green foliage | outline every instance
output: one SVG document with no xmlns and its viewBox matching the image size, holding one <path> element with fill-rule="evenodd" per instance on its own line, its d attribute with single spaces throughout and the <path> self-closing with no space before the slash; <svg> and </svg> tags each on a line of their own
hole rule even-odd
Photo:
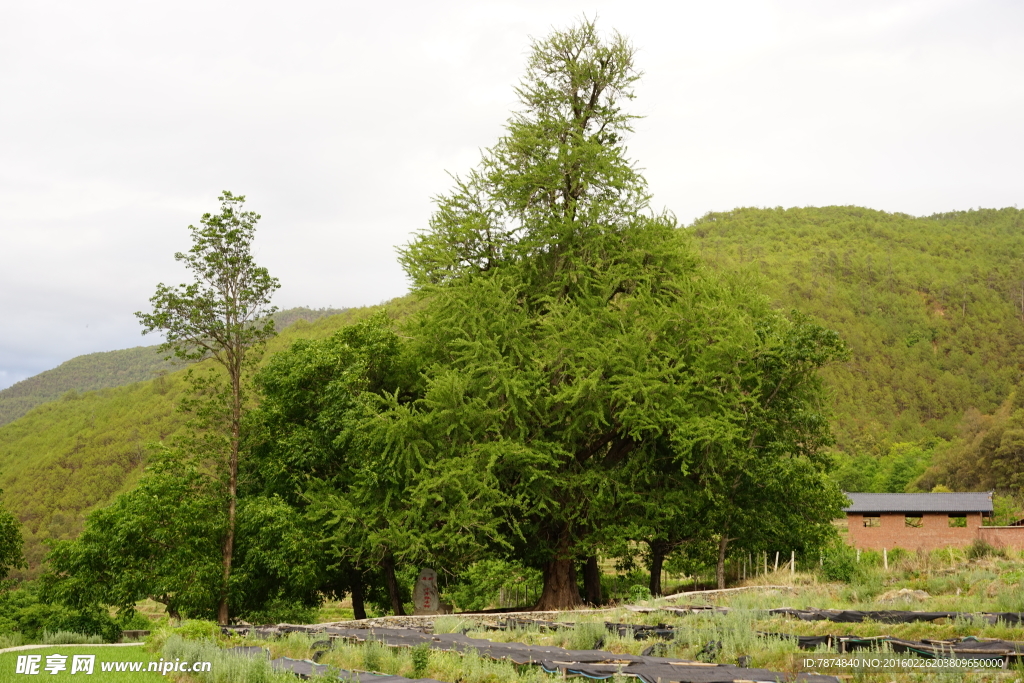
<svg viewBox="0 0 1024 683">
<path fill-rule="evenodd" d="M 86 511 L 108 504 L 117 494 L 135 485 L 147 459 L 147 444 L 173 441 L 182 435 L 186 417 L 175 409 L 186 387 L 183 370 L 162 377 L 125 386 L 73 394 L 39 406 L 11 424 L 0 427 L 0 485 L 5 505 L 22 521 L 28 571 L 13 570 L 12 577 L 38 576 L 47 550 L 45 540 L 68 540 L 81 532 Z M 297 340 L 326 338 L 343 327 L 373 314 L 379 307 L 351 309 L 345 313 L 286 328 L 266 345 L 269 353 L 285 349 Z M 407 315 L 419 306 L 408 298 L 388 303 L 388 312 L 395 316 Z"/>
<path fill-rule="evenodd" d="M 499 559 L 488 559 L 475 562 L 458 573 L 456 582 L 445 587 L 441 598 L 452 604 L 461 611 L 478 611 L 489 608 L 503 606 L 498 603 L 503 592 L 507 595 L 519 594 L 524 596 L 527 592 L 524 588 L 529 586 L 529 594 L 539 596 L 542 583 L 541 572 L 534 568 L 529 568 L 518 562 Z"/>
<path fill-rule="evenodd" d="M 219 598 L 221 573 L 219 555 L 224 523 L 224 491 L 217 480 L 174 451 L 162 450 L 154 454 L 153 463 L 136 488 L 119 496 L 110 506 L 96 510 L 88 517 L 85 530 L 77 539 L 56 542 L 48 558 L 53 574 L 45 578 L 52 595 L 64 603 L 83 609 L 96 605 L 110 605 L 130 614 L 137 602 L 148 597 L 165 604 L 170 615 L 211 617 Z"/>
<path fill-rule="evenodd" d="M 990 414 L 1008 395 L 1019 379 L 1019 368 L 1024 361 L 1024 328 L 1021 324 L 1022 287 L 1020 254 L 1024 252 L 1024 212 L 1013 208 L 956 212 L 920 218 L 853 207 L 745 209 L 709 214 L 689 227 L 703 256 L 724 267 L 742 267 L 759 274 L 774 305 L 785 310 L 798 308 L 839 333 L 851 346 L 850 360 L 823 372 L 835 397 L 837 446 L 846 453 L 886 454 L 891 443 L 926 443 L 934 437 L 955 438 L 957 424 L 969 408 Z"/>
<path fill-rule="evenodd" d="M 98 635 L 89 635 L 68 631 L 62 631 L 50 632 L 44 631 L 40 644 L 96 644 L 105 642 L 103 637 Z"/>
<path fill-rule="evenodd" d="M 636 603 L 649 600 L 653 597 L 650 590 L 646 585 L 639 584 L 630 585 L 629 593 L 631 602 Z"/>
<path fill-rule="evenodd" d="M 10 423 L 37 406 L 60 398 L 69 392 L 80 393 L 127 385 L 153 379 L 159 375 L 176 370 L 177 364 L 165 360 L 156 347 L 150 346 L 89 354 L 77 357 L 63 363 L 57 367 L 21 381 L 0 391 L 0 426 Z"/>
<path fill-rule="evenodd" d="M 608 634 L 603 621 L 595 621 L 589 622 L 583 621 L 575 624 L 569 635 L 568 644 L 568 649 L 577 650 L 590 650 L 599 648 Z"/>
<path fill-rule="evenodd" d="M 799 548 L 823 542 L 843 499 L 822 473 L 828 465 L 819 450 L 830 442 L 817 370 L 845 353 L 840 338 L 797 313 L 789 319 L 771 310 L 750 279 L 706 270 L 670 217 L 650 214 L 646 183 L 624 152 L 633 117 L 622 109 L 639 75 L 633 67 L 633 48 L 619 34 L 602 41 L 592 21 L 534 43 L 526 75 L 517 91 L 521 105 L 502 137 L 470 175 L 439 201 L 429 228 L 401 252 L 408 276 L 431 298 L 425 310 L 408 329 L 426 381 L 422 400 L 385 415 L 404 437 L 391 439 L 404 461 L 425 458 L 444 472 L 474 456 L 502 496 L 485 498 L 503 518 L 505 543 L 515 543 L 518 559 L 546 570 L 541 608 L 563 608 L 580 601 L 570 577 L 572 563 L 617 538 L 647 540 L 667 529 L 679 530 L 667 543 L 711 533 L 751 548 L 783 535 Z"/>
<path fill-rule="evenodd" d="M 365 669 L 371 672 L 380 671 L 386 650 L 385 646 L 376 641 L 367 641 L 364 646 L 364 656 L 363 660 Z"/>
<path fill-rule="evenodd" d="M 983 539 L 977 538 L 972 543 L 967 549 L 967 558 L 971 560 L 988 557 L 999 557 L 1006 558 L 1005 550 L 996 547 L 987 542 Z"/>
<path fill-rule="evenodd" d="M 244 657 L 220 648 L 213 639 L 216 633 L 207 638 L 190 638 L 175 634 L 165 640 L 160 652 L 161 657 L 166 661 L 211 662 L 210 672 L 188 673 L 189 679 L 207 683 L 292 683 L 296 680 L 293 673 L 273 670 L 268 659 L 263 657 Z M 215 628 L 217 624 L 208 624 Z"/>
<path fill-rule="evenodd" d="M 839 456 L 840 466 L 830 475 L 842 490 L 853 492 L 887 492 L 896 493 L 918 491 L 917 481 L 931 464 L 936 450 L 945 444 L 936 444 L 933 440 L 930 444 L 900 443 L 893 444 L 886 453 L 879 455 L 868 453 L 862 453 L 855 456 Z"/>
<path fill-rule="evenodd" d="M 194 641 L 199 641 L 206 640 L 215 641 L 221 632 L 220 626 L 215 621 L 201 620 L 185 620 L 180 626 L 173 628 L 172 632 L 185 640 Z"/>
<path fill-rule="evenodd" d="M 850 583 L 857 579 L 860 575 L 855 549 L 843 543 L 834 543 L 825 549 L 822 553 L 821 575 L 827 580 Z"/>
<path fill-rule="evenodd" d="M 270 316 L 278 309 L 270 306 L 270 298 L 280 285 L 265 269 L 256 265 L 251 253 L 251 245 L 259 215 L 242 209 L 245 198 L 226 191 L 220 196 L 221 210 L 219 214 L 203 214 L 200 228 L 189 225 L 193 246 L 188 253 L 175 253 L 175 260 L 183 263 L 195 278 L 194 283 L 171 287 L 160 283 L 151 301 L 153 313 L 135 313 L 144 327 L 144 334 L 158 331 L 164 333 L 165 341 L 159 348 L 182 360 L 191 361 L 213 358 L 227 369 L 244 365 L 244 350 L 259 345 L 274 334 L 274 324 Z"/>
<path fill-rule="evenodd" d="M 19 633 L 26 642 L 40 642 L 45 633 L 72 632 L 89 636 L 98 636 L 107 642 L 116 642 L 120 637 L 120 631 L 124 628 L 123 623 L 110 617 L 107 611 L 93 606 L 77 609 L 58 603 L 49 601 L 36 582 L 28 582 L 16 589 L 0 593 L 0 633 Z"/>
<path fill-rule="evenodd" d="M 4 580 L 13 569 L 27 567 L 23 552 L 23 542 L 21 525 L 12 513 L 0 503 L 0 581 Z"/>
<path fill-rule="evenodd" d="M 918 480 L 918 486 L 929 489 L 937 485 L 944 485 L 955 490 L 994 490 L 1004 495 L 996 500 L 1002 508 L 996 512 L 1004 525 L 1020 520 L 1022 512 L 1019 501 L 1024 492 L 1024 409 L 1016 406 L 1019 390 L 1011 394 L 990 416 L 973 409 L 968 411 L 959 426 L 957 437 L 936 455 L 934 465 Z"/>
<path fill-rule="evenodd" d="M 411 656 L 413 665 L 413 673 L 412 677 L 417 679 L 425 676 L 430 663 L 431 648 L 428 643 L 423 643 L 412 648 Z"/>
</svg>

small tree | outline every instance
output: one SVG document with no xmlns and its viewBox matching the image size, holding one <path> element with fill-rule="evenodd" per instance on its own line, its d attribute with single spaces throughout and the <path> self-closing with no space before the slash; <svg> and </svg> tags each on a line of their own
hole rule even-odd
<svg viewBox="0 0 1024 683">
<path fill-rule="evenodd" d="M 161 331 L 166 337 L 160 348 L 183 360 L 196 361 L 210 358 L 226 371 L 229 386 L 223 394 L 225 405 L 219 407 L 226 411 L 227 524 L 222 547 L 223 581 L 217 617 L 222 624 L 228 621 L 228 589 L 235 543 L 235 522 L 237 502 L 238 462 L 243 406 L 243 372 L 257 357 L 265 341 L 274 334 L 274 325 L 269 316 L 277 309 L 270 305 L 270 298 L 280 283 L 265 269 L 256 265 L 250 250 L 259 214 L 242 210 L 245 198 L 226 191 L 220 196 L 221 210 L 219 214 L 203 214 L 200 227 L 190 226 L 194 247 L 187 253 L 176 252 L 175 260 L 183 262 L 196 278 L 193 283 L 171 288 L 161 283 L 152 299 L 153 313 L 136 313 L 147 333 Z"/>
</svg>

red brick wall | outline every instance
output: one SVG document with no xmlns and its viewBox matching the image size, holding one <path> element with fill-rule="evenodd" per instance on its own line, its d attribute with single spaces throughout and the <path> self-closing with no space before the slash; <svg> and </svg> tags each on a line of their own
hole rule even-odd
<svg viewBox="0 0 1024 683">
<path fill-rule="evenodd" d="M 1004 527 L 983 527 L 978 530 L 978 536 L 987 542 L 994 546 L 1010 549 L 1020 550 L 1024 548 L 1024 527 Z"/>
<path fill-rule="evenodd" d="M 969 513 L 967 517 L 967 527 L 950 527 L 948 514 L 923 514 L 921 528 L 907 527 L 904 514 L 883 514 L 879 516 L 880 525 L 876 527 L 864 527 L 862 514 L 847 514 L 849 530 L 848 542 L 856 548 L 878 550 L 900 547 L 909 550 L 929 550 L 950 547 L 960 547 L 970 545 L 978 536 L 982 518 L 980 513 Z"/>
</svg>

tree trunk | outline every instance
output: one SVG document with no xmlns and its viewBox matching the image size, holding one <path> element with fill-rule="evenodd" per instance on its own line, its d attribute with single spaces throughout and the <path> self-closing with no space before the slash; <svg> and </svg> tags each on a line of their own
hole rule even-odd
<svg viewBox="0 0 1024 683">
<path fill-rule="evenodd" d="M 720 537 L 718 548 L 718 556 L 716 569 L 717 589 L 724 589 L 726 586 L 725 567 L 726 553 L 728 544 L 730 540 L 724 532 Z"/>
<path fill-rule="evenodd" d="M 365 600 L 362 574 L 358 569 L 354 569 L 350 574 L 351 578 L 350 588 L 353 610 L 355 619 L 359 620 L 367 618 L 365 607 Z"/>
<path fill-rule="evenodd" d="M 385 582 L 390 601 L 393 614 L 397 616 L 405 616 L 404 609 L 402 603 L 398 584 L 396 578 L 394 560 L 390 553 L 387 553 L 381 561 L 381 566 L 384 572 Z"/>
<path fill-rule="evenodd" d="M 600 606 L 602 602 L 601 573 L 596 554 L 592 555 L 587 558 L 584 568 L 584 589 L 586 601 L 590 606 Z"/>
<path fill-rule="evenodd" d="M 649 545 L 651 553 L 650 576 L 649 587 L 651 595 L 657 597 L 663 594 L 661 578 L 666 552 L 666 543 L 659 541 L 650 541 Z"/>
<path fill-rule="evenodd" d="M 223 548 L 223 574 L 220 601 L 218 607 L 218 622 L 222 625 L 227 625 L 229 621 L 229 583 L 232 566 L 236 516 L 237 496 L 238 461 L 240 441 L 241 403 L 241 367 L 236 363 L 228 367 L 231 383 L 231 430 L 229 464 L 228 503 L 228 521 Z"/>
<path fill-rule="evenodd" d="M 571 609 L 581 606 L 583 602 L 580 596 L 576 580 L 575 562 L 570 558 L 552 558 L 545 566 L 543 570 L 543 587 L 541 596 L 536 607 L 537 610 L 556 610 Z"/>
</svg>

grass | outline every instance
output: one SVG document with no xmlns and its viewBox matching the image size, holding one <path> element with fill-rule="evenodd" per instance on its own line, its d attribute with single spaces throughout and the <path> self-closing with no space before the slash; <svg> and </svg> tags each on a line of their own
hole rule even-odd
<svg viewBox="0 0 1024 683">
<path fill-rule="evenodd" d="M 675 615 L 667 612 L 637 613 L 622 608 L 560 614 L 558 620 L 574 622 L 574 626 L 551 631 L 532 625 L 501 631 L 487 631 L 479 618 L 448 615 L 434 619 L 434 633 L 467 632 L 468 636 L 502 642 L 551 645 L 572 649 L 600 649 L 619 654 L 638 654 L 656 642 L 608 632 L 603 622 L 675 626 L 676 638 L 661 645 L 659 656 L 736 665 L 742 657 L 749 666 L 784 672 L 803 671 L 802 661 L 813 654 L 799 649 L 796 642 L 769 634 L 889 636 L 907 640 L 959 638 L 969 636 L 1024 642 L 1024 628 L 967 617 L 907 624 L 811 622 L 780 616 L 768 616 L 765 610 L 781 607 L 873 610 L 884 609 L 969 612 L 1018 611 L 1024 603 L 1024 560 L 1019 553 L 970 557 L 963 551 L 898 555 L 887 572 L 866 552 L 852 583 L 828 583 L 815 572 L 770 572 L 743 582 L 751 591 L 697 594 L 672 603 L 725 606 L 730 612 Z M 258 645 L 269 649 L 272 658 L 311 659 L 319 651 L 318 661 L 334 670 L 365 670 L 411 678 L 428 678 L 455 683 L 549 683 L 557 679 L 535 667 L 493 661 L 472 652 L 464 655 L 421 648 L 390 648 L 377 643 L 313 644 L 325 638 L 294 633 L 274 642 L 220 635 L 215 625 L 207 622 L 188 622 L 179 628 L 158 627 L 148 642 L 165 657 L 200 657 L 215 663 L 216 677 L 186 679 L 214 683 L 295 681 L 289 674 L 270 672 L 264 661 L 243 659 L 216 649 L 236 645 Z M 1024 680 L 1024 672 L 889 672 L 883 673 L 853 673 L 842 679 L 865 683 Z M 928 591 L 929 596 L 919 601 L 894 603 L 883 600 L 884 594 L 903 588 Z M 662 599 L 646 601 L 650 607 L 669 603 Z M 882 643 L 876 652 L 885 655 L 888 647 Z"/>
<path fill-rule="evenodd" d="M 96 659 L 93 676 L 84 678 L 105 683 L 155 683 L 159 681 L 166 683 L 169 679 L 157 672 L 101 672 L 101 662 L 148 662 L 159 658 L 142 647 L 108 647 L 70 646 L 66 645 L 0 654 L 0 683 L 21 683 L 26 680 L 25 675 L 15 673 L 18 656 L 31 655 L 41 655 L 40 678 L 44 677 L 48 681 L 74 681 L 83 679 L 82 673 L 70 674 L 71 655 L 79 654 L 95 655 Z M 53 654 L 67 655 L 68 669 L 53 675 L 41 668 L 46 665 L 46 656 Z"/>
</svg>

